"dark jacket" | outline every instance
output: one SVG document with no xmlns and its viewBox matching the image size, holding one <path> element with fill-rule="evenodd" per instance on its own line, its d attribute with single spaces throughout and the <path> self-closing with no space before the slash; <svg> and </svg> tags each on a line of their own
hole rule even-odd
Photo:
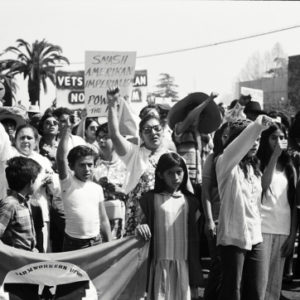
<svg viewBox="0 0 300 300">
<path fill-rule="evenodd" d="M 200 262 L 199 239 L 199 232 L 198 227 L 196 223 L 196 214 L 199 209 L 199 203 L 195 197 L 191 194 L 185 196 L 188 202 L 188 256 L 189 278 L 189 282 L 191 287 L 197 287 L 203 284 L 203 277 L 202 268 Z M 145 215 L 145 219 L 144 223 L 148 225 L 152 234 L 154 230 L 154 191 L 150 191 L 145 193 L 140 200 L 140 205 Z M 153 233 L 152 235 L 150 244 L 148 264 L 148 269 L 150 266 L 150 264 L 153 258 Z"/>
</svg>

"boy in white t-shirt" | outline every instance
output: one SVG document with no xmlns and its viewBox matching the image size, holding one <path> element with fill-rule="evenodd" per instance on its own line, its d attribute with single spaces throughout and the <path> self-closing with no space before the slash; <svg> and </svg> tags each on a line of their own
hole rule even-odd
<svg viewBox="0 0 300 300">
<path fill-rule="evenodd" d="M 101 243 L 100 229 L 107 242 L 112 240 L 109 222 L 103 202 L 104 200 L 103 191 L 100 185 L 98 185 L 90 180 L 94 166 L 95 154 L 92 149 L 86 146 L 76 146 L 68 153 L 68 144 L 71 133 L 71 124 L 68 120 L 68 124 L 63 128 L 60 142 L 57 151 L 57 162 L 61 187 L 62 198 L 65 212 L 65 217 L 66 221 L 65 232 L 63 247 L 63 251 L 68 251 L 80 249 L 95 245 Z M 69 171 L 69 167 L 73 172 Z"/>
</svg>

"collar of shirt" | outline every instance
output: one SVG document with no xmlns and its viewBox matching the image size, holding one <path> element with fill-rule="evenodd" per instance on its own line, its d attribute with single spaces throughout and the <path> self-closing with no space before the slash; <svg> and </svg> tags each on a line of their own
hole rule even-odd
<svg viewBox="0 0 300 300">
<path fill-rule="evenodd" d="M 12 190 L 8 190 L 8 195 L 13 196 L 18 199 L 18 200 L 20 203 L 24 203 L 26 204 L 28 202 L 29 198 L 29 196 L 25 196 L 17 192 Z"/>
</svg>

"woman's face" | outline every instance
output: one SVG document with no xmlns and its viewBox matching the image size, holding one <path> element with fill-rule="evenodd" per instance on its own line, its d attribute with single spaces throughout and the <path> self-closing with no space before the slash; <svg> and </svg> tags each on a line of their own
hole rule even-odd
<svg viewBox="0 0 300 300">
<path fill-rule="evenodd" d="M 285 141 L 286 141 L 284 133 L 279 129 L 278 129 L 272 133 L 269 137 L 268 139 L 269 145 L 271 150 L 274 151 L 275 148 L 278 143 L 280 144 Z"/>
<path fill-rule="evenodd" d="M 43 126 L 43 135 L 57 135 L 58 133 L 58 122 L 55 117 L 50 117 L 45 120 L 44 119 Z"/>
<path fill-rule="evenodd" d="M 30 128 L 24 128 L 19 131 L 17 137 L 16 135 L 16 139 L 15 144 L 18 151 L 24 155 L 27 156 L 31 155 L 34 150 L 36 146 L 36 141 L 33 130 Z"/>
<path fill-rule="evenodd" d="M 88 127 L 85 132 L 86 137 L 91 140 L 95 140 L 96 138 L 96 132 L 98 127 L 98 123 L 96 121 L 92 121 Z"/>
<path fill-rule="evenodd" d="M 97 137 L 97 141 L 99 146 L 102 151 L 106 151 L 110 152 L 113 151 L 113 145 L 112 141 L 109 136 L 108 133 L 106 133 L 102 131 L 100 131 Z"/>
<path fill-rule="evenodd" d="M 250 157 L 255 156 L 257 153 L 260 143 L 260 137 L 258 137 L 255 141 L 251 149 L 248 151 L 247 156 Z"/>
<path fill-rule="evenodd" d="M 141 128 L 140 136 L 144 143 L 146 148 L 150 150 L 154 150 L 158 149 L 161 144 L 163 131 L 162 127 L 157 119 L 149 119 L 143 126 L 142 130 Z"/>
</svg>

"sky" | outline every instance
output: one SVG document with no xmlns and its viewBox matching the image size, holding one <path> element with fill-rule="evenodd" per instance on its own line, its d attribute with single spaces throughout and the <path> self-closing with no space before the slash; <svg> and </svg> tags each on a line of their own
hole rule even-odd
<svg viewBox="0 0 300 300">
<path fill-rule="evenodd" d="M 141 0 L 137 1 L 55 0 L 0 0 L 1 15 L 0 22 L 0 53 L 7 47 L 15 44 L 16 39 L 21 38 L 29 42 L 42 39 L 61 46 L 64 54 L 71 62 L 70 68 L 80 70 L 84 69 L 84 55 L 86 50 L 105 51 L 137 51 L 136 69 L 148 69 L 148 89 L 153 91 L 160 73 L 168 73 L 175 78 L 175 82 L 178 86 L 179 97 L 182 98 L 191 92 L 198 91 L 209 93 L 213 91 L 220 93 L 217 101 L 228 103 L 237 96 L 235 86 L 241 70 L 246 64 L 249 58 L 256 52 L 264 53 L 271 50 L 275 43 L 279 42 L 287 55 L 300 54 L 300 28 L 293 29 L 250 39 L 166 55 L 147 57 L 140 57 L 147 55 L 183 49 L 193 48 L 294 26 L 300 25 L 300 2 L 280 1 L 169 1 L 151 1 Z M 26 105 L 28 98 L 25 81 L 18 79 L 19 88 L 17 96 Z M 49 104 L 55 97 L 55 89 L 50 85 L 49 93 L 43 96 L 43 105 Z"/>
</svg>

